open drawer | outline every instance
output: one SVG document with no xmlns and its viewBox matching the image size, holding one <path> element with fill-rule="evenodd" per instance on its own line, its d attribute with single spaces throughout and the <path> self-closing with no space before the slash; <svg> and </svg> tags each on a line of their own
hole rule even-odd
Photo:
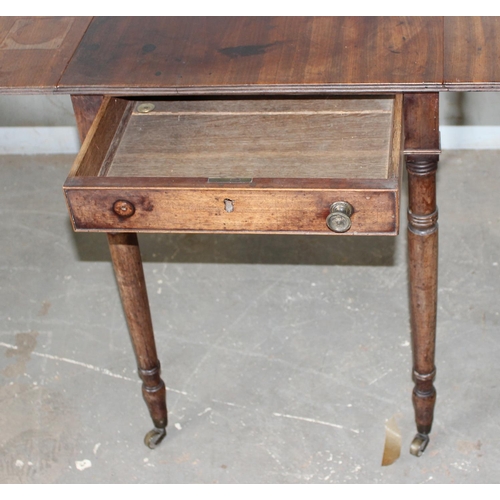
<svg viewBox="0 0 500 500">
<path fill-rule="evenodd" d="M 111 97 L 105 98 L 64 186 L 74 228 L 78 231 L 135 232 L 198 232 L 340 234 L 397 234 L 399 226 L 400 175 L 402 160 L 402 95 L 363 98 L 347 97 L 295 98 L 198 98 L 137 100 Z"/>
</svg>

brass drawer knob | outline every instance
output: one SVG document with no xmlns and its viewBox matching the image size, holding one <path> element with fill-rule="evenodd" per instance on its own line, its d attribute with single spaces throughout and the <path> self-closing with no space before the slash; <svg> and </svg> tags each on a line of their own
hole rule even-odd
<svg viewBox="0 0 500 500">
<path fill-rule="evenodd" d="M 343 233 L 349 230 L 351 226 L 351 221 L 350 217 L 353 212 L 353 207 L 347 202 L 341 201 L 333 203 L 330 207 L 330 214 L 327 216 L 326 221 L 328 228 L 337 233 Z"/>
<path fill-rule="evenodd" d="M 135 207 L 131 202 L 124 200 L 117 200 L 113 205 L 113 210 L 118 216 L 127 218 L 132 216 L 135 212 Z"/>
</svg>

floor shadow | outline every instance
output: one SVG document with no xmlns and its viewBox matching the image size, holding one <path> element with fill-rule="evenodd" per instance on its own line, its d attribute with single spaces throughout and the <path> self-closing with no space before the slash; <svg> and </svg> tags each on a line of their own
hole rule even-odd
<svg viewBox="0 0 500 500">
<path fill-rule="evenodd" d="M 399 238 L 380 236 L 350 237 L 303 235 L 239 235 L 217 234 L 139 234 L 143 262 L 246 264 L 316 265 L 381 266 L 393 266 L 395 251 Z M 99 233 L 73 233 L 74 243 L 81 261 L 109 261 L 110 257 L 105 234 Z"/>
</svg>

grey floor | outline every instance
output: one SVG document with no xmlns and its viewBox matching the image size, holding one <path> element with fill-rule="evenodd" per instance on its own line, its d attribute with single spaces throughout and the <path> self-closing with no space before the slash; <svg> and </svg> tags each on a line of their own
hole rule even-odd
<svg viewBox="0 0 500 500">
<path fill-rule="evenodd" d="M 141 395 L 135 364 L 111 267 L 105 235 L 72 233 L 61 187 L 73 160 L 70 156 L 0 156 L 0 483 L 500 483 L 500 204 L 500 151 L 444 152 L 439 172 L 440 250 L 437 379 L 438 400 L 431 444 L 420 459 L 407 452 L 414 434 L 406 268 L 405 216 L 398 238 L 270 236 L 144 235 L 141 240 L 159 353 L 168 390 L 169 435 L 157 450 L 148 450 L 141 441 L 151 426 Z M 389 467 L 381 467 L 386 421 L 395 416 L 402 436 L 402 457 Z"/>
</svg>

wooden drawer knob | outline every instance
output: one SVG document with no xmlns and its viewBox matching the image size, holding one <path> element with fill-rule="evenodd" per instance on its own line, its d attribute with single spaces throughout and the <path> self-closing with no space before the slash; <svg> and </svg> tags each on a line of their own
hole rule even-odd
<svg viewBox="0 0 500 500">
<path fill-rule="evenodd" d="M 337 233 L 343 233 L 349 230 L 351 226 L 351 221 L 350 217 L 353 212 L 353 208 L 348 202 L 340 201 L 332 204 L 330 208 L 330 214 L 327 216 L 326 221 L 328 228 Z"/>
<path fill-rule="evenodd" d="M 118 216 L 127 218 L 132 216 L 135 212 L 135 207 L 131 202 L 124 200 L 117 200 L 113 205 L 113 210 Z"/>
</svg>

